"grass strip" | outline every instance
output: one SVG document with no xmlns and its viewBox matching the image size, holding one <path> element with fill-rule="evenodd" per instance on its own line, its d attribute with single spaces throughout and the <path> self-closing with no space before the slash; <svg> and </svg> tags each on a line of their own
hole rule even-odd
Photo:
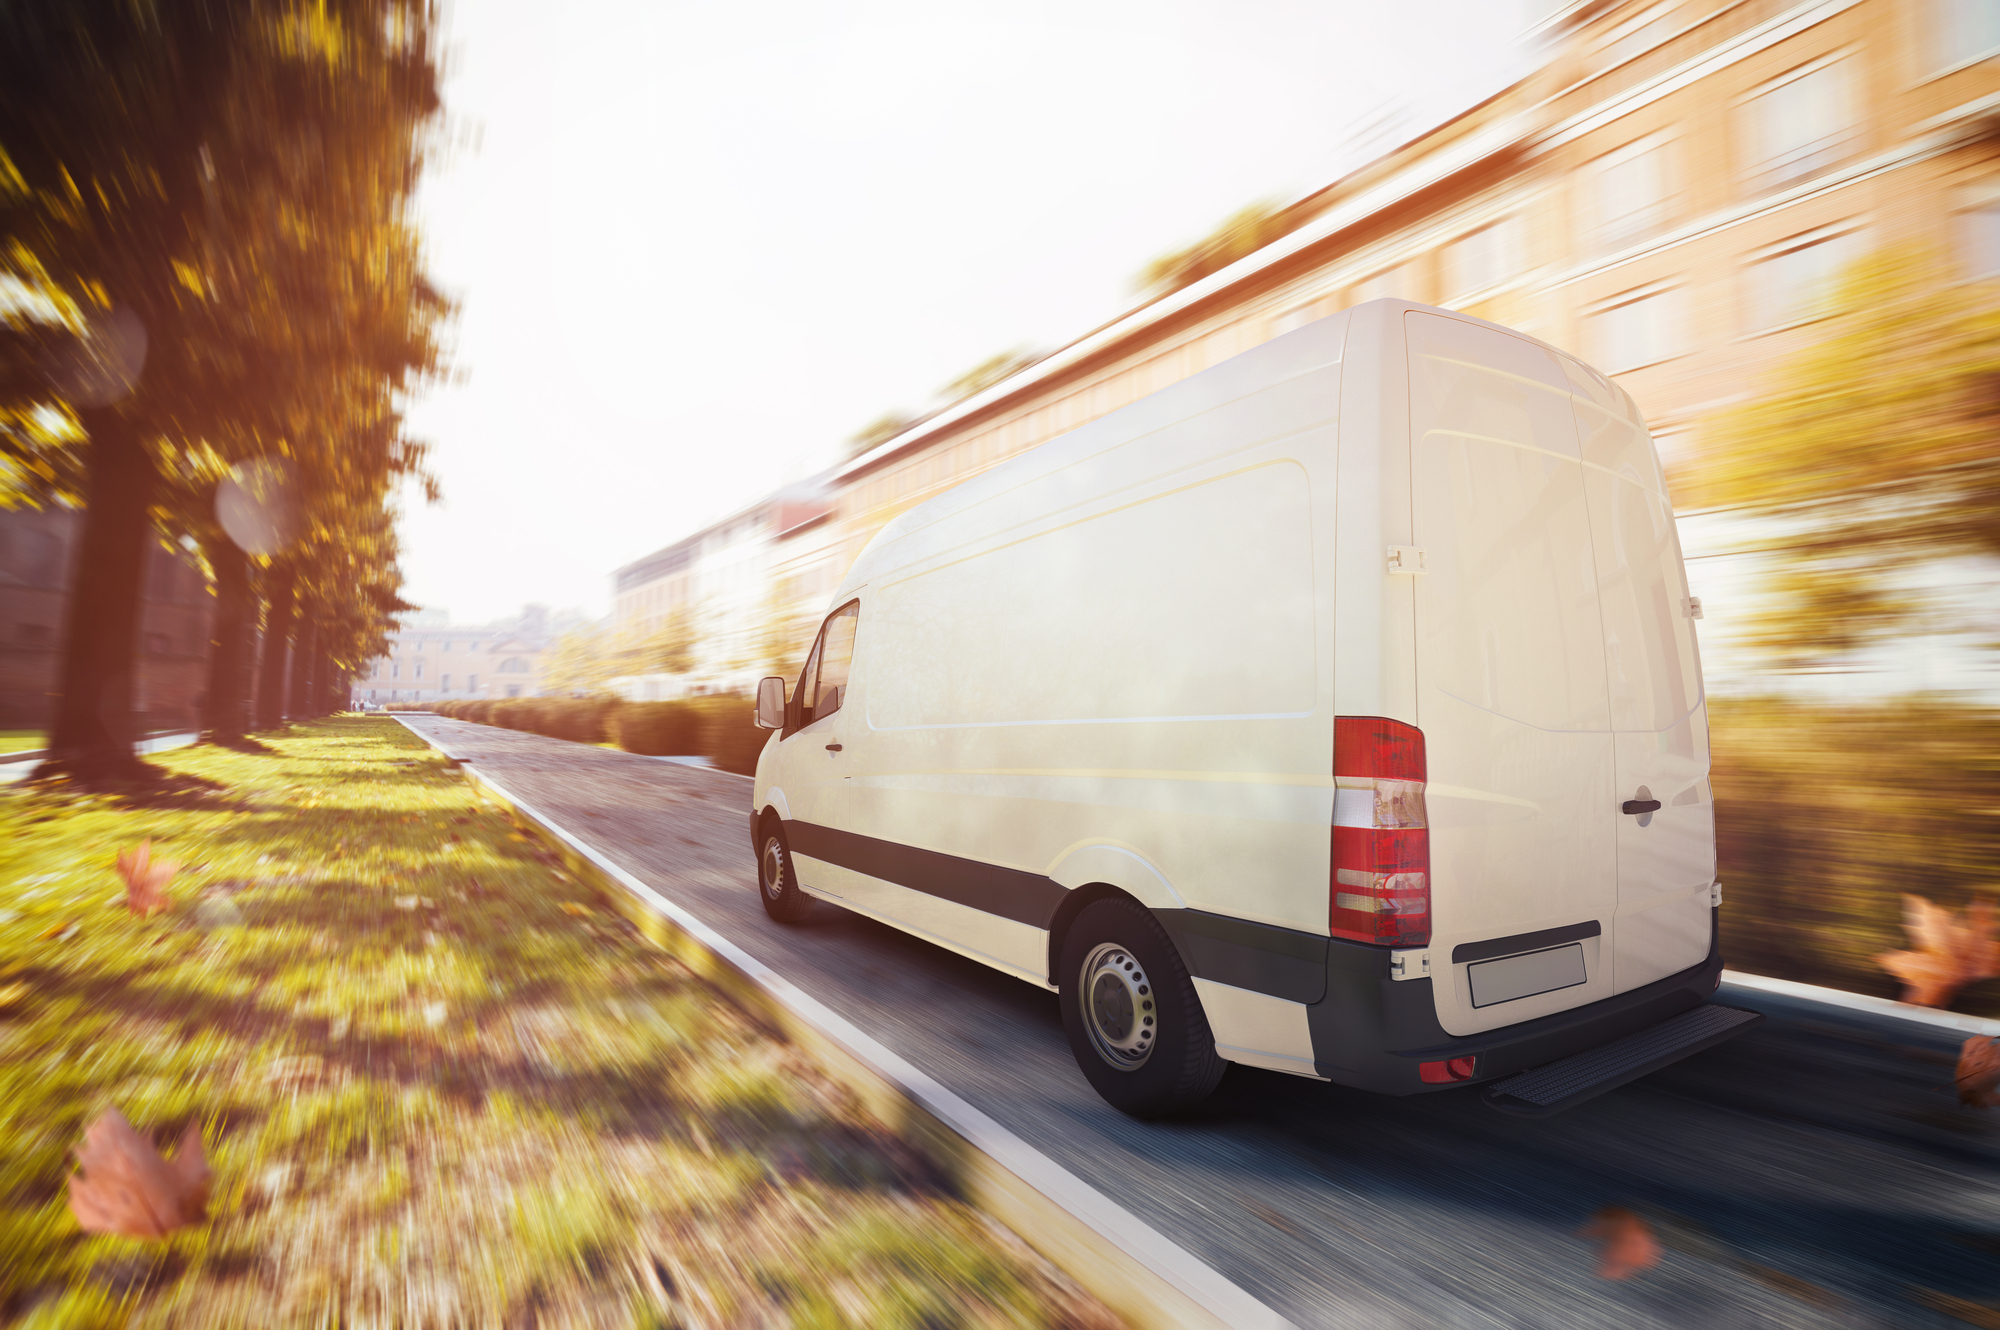
<svg viewBox="0 0 2000 1330">
<path fill-rule="evenodd" d="M 168 1326 L 1111 1326 L 1115 1318 L 1014 1238 L 950 1196 L 919 1155 L 790 1047 L 644 938 L 406 730 L 382 719 L 342 718 L 287 730 L 263 754 L 194 747 L 155 758 L 181 785 L 155 797 L 80 797 L 53 786 L 0 791 L 0 1253 L 0 1322 L 29 1327 Z M 209 1220 L 157 1242 L 82 1234 L 65 1203 L 71 1153 L 91 1119 L 112 1105 L 163 1145 L 198 1120 L 216 1176 Z M 112 860 L 143 837 L 182 865 L 172 913 L 141 920 L 126 912 Z"/>
</svg>

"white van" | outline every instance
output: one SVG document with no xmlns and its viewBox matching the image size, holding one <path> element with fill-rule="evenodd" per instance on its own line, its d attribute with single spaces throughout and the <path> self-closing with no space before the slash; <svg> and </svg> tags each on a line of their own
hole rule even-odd
<svg viewBox="0 0 2000 1330">
<path fill-rule="evenodd" d="M 760 685 L 758 722 L 776 730 L 756 769 L 752 823 L 766 910 L 793 922 L 821 897 L 1057 992 L 1078 1066 L 1107 1101 L 1137 1115 L 1164 1113 L 1199 1100 L 1233 1061 L 1400 1095 L 1486 1081 L 1488 1102 L 1523 1113 L 1551 1112 L 1727 1037 L 1755 1016 L 1703 1004 L 1719 982 L 1712 808 L 1702 679 L 1676 529 L 1653 443 L 1628 394 L 1571 356 L 1487 322 L 1405 301 L 1379 300 L 1308 325 L 1047 443 L 905 513 L 877 534 L 847 575 L 790 699 L 779 678 Z"/>
</svg>

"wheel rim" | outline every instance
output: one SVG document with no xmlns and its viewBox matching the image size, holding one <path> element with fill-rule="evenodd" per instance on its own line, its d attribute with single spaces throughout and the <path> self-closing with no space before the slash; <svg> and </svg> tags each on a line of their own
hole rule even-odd
<svg viewBox="0 0 2000 1330">
<path fill-rule="evenodd" d="M 760 864 L 763 889 L 771 899 L 776 900 L 782 896 L 785 888 L 784 857 L 780 841 L 775 836 L 766 840 Z"/>
<path fill-rule="evenodd" d="M 1107 1064 L 1119 1070 L 1136 1070 L 1146 1063 L 1155 1045 L 1158 1031 L 1156 1003 L 1152 984 L 1136 957 L 1120 944 L 1108 943 L 1095 946 L 1083 963 L 1080 984 L 1084 1021 L 1094 1047 Z"/>
</svg>

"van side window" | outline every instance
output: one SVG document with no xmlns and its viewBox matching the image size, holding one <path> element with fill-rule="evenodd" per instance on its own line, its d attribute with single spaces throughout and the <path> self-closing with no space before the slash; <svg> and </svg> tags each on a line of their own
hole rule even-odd
<svg viewBox="0 0 2000 1330">
<path fill-rule="evenodd" d="M 802 705 L 803 723 L 810 724 L 836 712 L 844 702 L 848 687 L 859 609 L 858 601 L 847 604 L 830 616 L 823 627 L 802 681 L 805 690 Z"/>
</svg>

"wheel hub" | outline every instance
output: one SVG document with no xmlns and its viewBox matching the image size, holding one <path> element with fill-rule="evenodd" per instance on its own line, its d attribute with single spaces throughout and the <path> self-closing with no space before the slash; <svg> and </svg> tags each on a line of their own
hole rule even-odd
<svg viewBox="0 0 2000 1330">
<path fill-rule="evenodd" d="M 784 858 L 781 844 L 775 836 L 765 842 L 760 866 L 763 889 L 774 901 L 782 896 L 784 889 Z"/>
<path fill-rule="evenodd" d="M 1080 990 L 1084 1020 L 1094 1047 L 1107 1064 L 1121 1070 L 1136 1070 L 1147 1062 L 1157 1038 L 1157 1011 L 1151 982 L 1135 956 L 1127 949 L 1113 942 L 1096 946 L 1082 964 Z"/>
</svg>

